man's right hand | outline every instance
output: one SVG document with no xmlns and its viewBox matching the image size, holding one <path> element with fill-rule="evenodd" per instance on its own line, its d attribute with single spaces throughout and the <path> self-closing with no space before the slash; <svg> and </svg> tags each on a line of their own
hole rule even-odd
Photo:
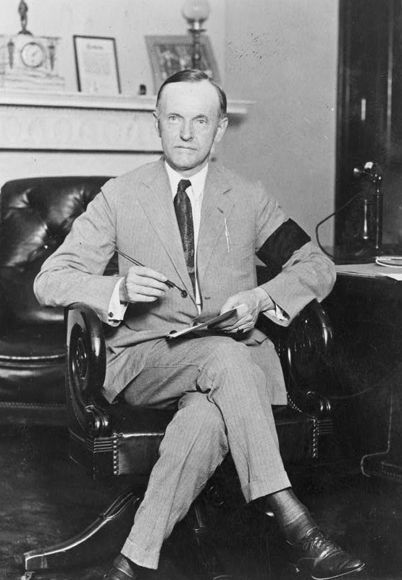
<svg viewBox="0 0 402 580">
<path fill-rule="evenodd" d="M 134 303 L 139 302 L 153 302 L 164 296 L 167 289 L 168 288 L 165 283 L 167 279 L 164 275 L 149 268 L 144 266 L 133 265 L 129 269 L 120 285 L 120 301 L 124 303 L 130 302 Z"/>
</svg>

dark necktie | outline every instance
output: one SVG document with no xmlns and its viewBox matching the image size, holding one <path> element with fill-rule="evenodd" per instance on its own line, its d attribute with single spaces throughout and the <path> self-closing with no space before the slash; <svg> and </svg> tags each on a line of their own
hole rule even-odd
<svg viewBox="0 0 402 580">
<path fill-rule="evenodd" d="M 188 271 L 192 284 L 194 292 L 195 291 L 194 245 L 194 232 L 191 202 L 186 192 L 186 189 L 191 186 L 191 181 L 183 179 L 179 181 L 176 195 L 174 199 L 174 206 L 181 236 L 185 259 Z"/>
</svg>

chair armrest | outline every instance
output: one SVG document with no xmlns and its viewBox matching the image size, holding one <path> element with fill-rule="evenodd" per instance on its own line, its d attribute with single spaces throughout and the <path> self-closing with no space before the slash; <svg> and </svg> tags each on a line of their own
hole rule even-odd
<svg viewBox="0 0 402 580">
<path fill-rule="evenodd" d="M 106 352 L 103 325 L 94 310 L 84 304 L 74 303 L 65 311 L 67 358 L 67 368 L 66 393 L 70 427 L 76 432 L 86 433 L 96 426 L 106 430 L 108 426 L 108 417 L 103 408 L 101 401 L 101 391 L 104 381 L 106 369 Z"/>
<path fill-rule="evenodd" d="M 264 317 L 262 324 L 262 329 L 273 341 L 281 360 L 288 395 L 289 405 L 296 410 L 314 416 L 321 416 L 330 411 L 330 402 L 326 395 L 326 385 L 332 357 L 333 331 L 329 318 L 323 306 L 314 299 L 299 314 L 287 328 L 275 324 Z"/>
<path fill-rule="evenodd" d="M 286 329 L 269 322 L 263 323 L 263 329 L 273 340 L 280 357 L 284 373 L 290 406 L 296 410 L 314 416 L 321 416 L 330 412 L 331 404 L 325 393 L 326 379 L 331 361 L 333 331 L 327 314 L 322 305 L 314 300 L 305 307 Z M 73 431 L 86 435 L 90 432 L 107 435 L 111 430 L 112 414 L 108 410 L 108 405 L 102 398 L 101 390 L 104 382 L 106 367 L 106 351 L 103 324 L 93 310 L 84 304 L 78 303 L 70 306 L 66 311 L 67 343 L 67 404 L 69 415 L 69 423 Z"/>
<path fill-rule="evenodd" d="M 286 340 L 285 359 L 284 364 L 289 403 L 295 409 L 314 416 L 322 416 L 328 414 L 331 410 L 331 405 L 326 388 L 328 384 L 328 375 L 331 366 L 333 343 L 333 330 L 327 313 L 321 304 L 314 300 L 305 307 L 293 321 L 289 328 Z"/>
</svg>

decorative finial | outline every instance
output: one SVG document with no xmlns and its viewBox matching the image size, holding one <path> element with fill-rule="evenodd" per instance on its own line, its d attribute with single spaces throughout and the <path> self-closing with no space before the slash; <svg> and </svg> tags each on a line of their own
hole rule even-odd
<svg viewBox="0 0 402 580">
<path fill-rule="evenodd" d="M 27 14 L 28 10 L 28 6 L 25 0 L 20 0 L 18 11 L 20 16 L 21 24 L 21 30 L 18 34 L 25 34 L 32 35 L 32 33 L 31 32 L 27 30 L 27 25 L 28 19 Z"/>
</svg>

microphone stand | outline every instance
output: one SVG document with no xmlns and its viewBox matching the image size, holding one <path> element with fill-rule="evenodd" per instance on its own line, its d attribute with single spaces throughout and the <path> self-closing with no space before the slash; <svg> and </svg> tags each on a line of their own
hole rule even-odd
<svg viewBox="0 0 402 580">
<path fill-rule="evenodd" d="M 374 195 L 375 205 L 375 250 L 378 255 L 381 251 L 382 243 L 382 238 L 383 216 L 383 194 L 381 186 L 382 179 L 382 175 L 376 172 L 373 177 L 373 181 L 375 185 L 375 191 Z"/>
</svg>

